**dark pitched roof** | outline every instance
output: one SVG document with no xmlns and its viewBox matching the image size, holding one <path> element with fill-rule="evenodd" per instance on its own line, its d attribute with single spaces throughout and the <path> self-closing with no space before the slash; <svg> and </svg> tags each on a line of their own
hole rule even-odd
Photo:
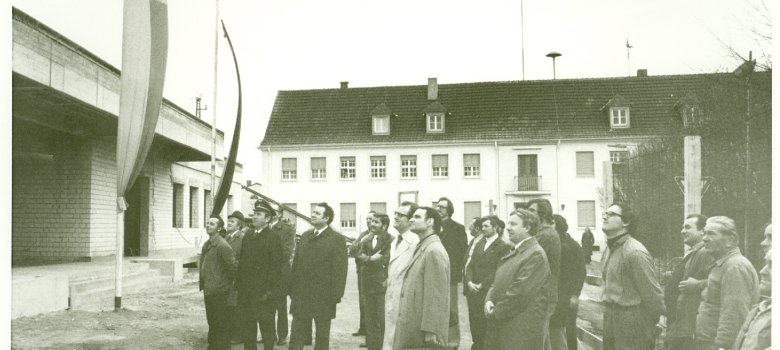
<svg viewBox="0 0 780 350">
<path fill-rule="evenodd" d="M 667 130 L 681 126 L 678 114 L 674 107 L 684 97 L 730 74 L 710 74 L 614 78 L 441 84 L 438 89 L 438 101 L 446 110 L 446 133 L 426 134 L 424 111 L 433 103 L 427 99 L 427 85 L 338 89 L 279 91 L 271 115 L 261 146 L 273 146 L 319 144 L 381 144 L 401 142 L 442 142 L 484 140 L 547 140 L 574 138 L 642 137 L 662 134 Z M 611 130 L 607 111 L 602 109 L 615 95 L 631 102 L 631 128 Z M 393 113 L 390 135 L 372 135 L 371 111 L 382 104 Z"/>
</svg>

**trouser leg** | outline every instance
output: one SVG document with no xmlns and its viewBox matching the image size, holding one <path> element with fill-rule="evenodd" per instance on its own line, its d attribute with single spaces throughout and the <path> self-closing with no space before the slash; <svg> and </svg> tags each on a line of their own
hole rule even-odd
<svg viewBox="0 0 780 350">
<path fill-rule="evenodd" d="M 555 326 L 550 326 L 549 330 L 550 334 L 550 341 L 552 350 L 567 350 L 568 348 L 566 340 L 566 331 L 564 325 L 557 325 Z"/>
<path fill-rule="evenodd" d="M 312 318 L 295 315 L 293 315 L 290 339 L 288 350 L 299 350 L 303 349 L 304 344 L 306 341 L 306 334 L 311 335 L 311 326 Z"/>
<path fill-rule="evenodd" d="M 366 345 L 369 350 L 376 350 L 381 349 L 384 335 L 384 294 L 372 294 L 370 295 L 366 295 L 366 338 Z"/>
<path fill-rule="evenodd" d="M 265 350 L 273 350 L 276 340 L 274 318 L 274 313 L 276 310 L 276 300 L 270 300 L 261 303 L 257 309 L 257 318 L 259 325 L 262 339 L 264 340 L 263 345 Z"/>
<path fill-rule="evenodd" d="M 209 341 L 208 349 L 221 350 L 229 348 L 228 326 L 229 318 L 227 311 L 227 302 L 228 292 L 214 295 L 204 296 L 206 310 L 207 322 L 209 324 L 208 343 Z"/>
<path fill-rule="evenodd" d="M 316 333 L 315 337 L 314 350 L 329 350 L 329 338 L 331 323 L 331 319 L 332 318 L 328 317 L 319 316 L 314 318 Z"/>
<path fill-rule="evenodd" d="M 471 348 L 473 350 L 478 350 L 485 349 L 484 342 L 486 319 L 484 315 L 484 298 L 480 295 L 469 295 L 467 299 L 469 314 L 469 326 L 471 333 L 473 344 Z"/>
<path fill-rule="evenodd" d="M 575 308 L 570 315 L 567 315 L 566 324 L 566 332 L 567 344 L 568 350 L 578 350 L 577 339 L 577 330 L 576 323 L 577 315 L 577 311 Z"/>
<path fill-rule="evenodd" d="M 278 300 L 276 304 L 276 330 L 278 339 L 284 339 L 288 337 L 288 329 L 287 296 L 283 294 Z"/>
</svg>

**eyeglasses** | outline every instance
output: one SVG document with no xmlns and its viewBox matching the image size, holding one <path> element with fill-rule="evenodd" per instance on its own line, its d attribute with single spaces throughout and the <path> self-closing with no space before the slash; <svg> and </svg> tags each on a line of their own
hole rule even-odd
<svg viewBox="0 0 780 350">
<path fill-rule="evenodd" d="M 606 218 L 616 216 L 621 218 L 622 220 L 622 215 L 618 213 L 607 211 L 605 211 L 602 215 L 603 218 Z"/>
</svg>

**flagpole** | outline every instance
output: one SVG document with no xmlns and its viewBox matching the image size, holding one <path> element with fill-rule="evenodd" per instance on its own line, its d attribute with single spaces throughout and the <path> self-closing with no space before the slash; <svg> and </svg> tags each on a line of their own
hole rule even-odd
<svg viewBox="0 0 780 350">
<path fill-rule="evenodd" d="M 212 112 L 213 120 L 212 118 L 211 153 L 211 171 L 210 175 L 211 185 L 211 193 L 214 194 L 216 190 L 216 134 L 217 112 L 217 79 L 218 57 L 219 25 L 219 0 L 215 0 L 215 15 L 214 38 L 214 64 L 213 87 L 213 101 L 212 103 L 213 107 Z M 212 195 L 212 206 L 214 199 L 215 195 Z"/>
</svg>

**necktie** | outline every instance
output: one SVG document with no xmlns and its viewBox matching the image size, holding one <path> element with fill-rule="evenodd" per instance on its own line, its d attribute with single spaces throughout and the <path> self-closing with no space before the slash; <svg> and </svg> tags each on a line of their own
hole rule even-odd
<svg viewBox="0 0 780 350">
<path fill-rule="evenodd" d="M 376 247 L 377 242 L 377 238 L 375 235 L 372 240 L 372 249 L 375 249 Z"/>
<path fill-rule="evenodd" d="M 398 248 L 398 247 L 403 240 L 402 236 L 403 235 L 399 234 L 396 240 L 396 248 Z"/>
</svg>

